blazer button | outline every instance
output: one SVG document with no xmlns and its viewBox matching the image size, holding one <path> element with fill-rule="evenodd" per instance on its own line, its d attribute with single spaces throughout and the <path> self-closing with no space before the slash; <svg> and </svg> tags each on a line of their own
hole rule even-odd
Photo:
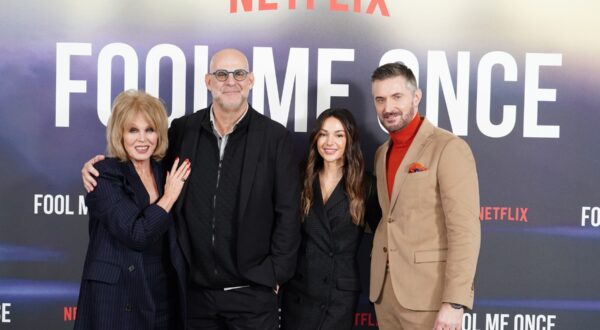
<svg viewBox="0 0 600 330">
<path fill-rule="evenodd" d="M 394 222 L 393 218 L 388 218 L 388 223 L 390 223 Z"/>
<path fill-rule="evenodd" d="M 325 304 L 321 304 L 320 307 L 321 309 L 325 309 L 326 307 L 326 305 Z"/>
<path fill-rule="evenodd" d="M 133 272 L 135 269 L 134 265 L 130 265 L 128 268 L 129 272 Z"/>
<path fill-rule="evenodd" d="M 383 252 L 386 253 L 387 253 L 388 250 L 387 247 L 383 247 Z"/>
<path fill-rule="evenodd" d="M 131 312 L 132 310 L 132 306 L 130 304 L 126 304 L 125 309 L 126 312 Z"/>
<path fill-rule="evenodd" d="M 334 256 L 334 253 L 333 252 L 329 252 L 329 256 L 332 257 Z"/>
</svg>

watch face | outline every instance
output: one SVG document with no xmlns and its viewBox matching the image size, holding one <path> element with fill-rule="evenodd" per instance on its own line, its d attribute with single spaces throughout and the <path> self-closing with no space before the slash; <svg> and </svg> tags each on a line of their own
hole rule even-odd
<svg viewBox="0 0 600 330">
<path fill-rule="evenodd" d="M 458 304 L 452 303 L 449 305 L 455 309 L 461 309 L 465 306 Z"/>
</svg>

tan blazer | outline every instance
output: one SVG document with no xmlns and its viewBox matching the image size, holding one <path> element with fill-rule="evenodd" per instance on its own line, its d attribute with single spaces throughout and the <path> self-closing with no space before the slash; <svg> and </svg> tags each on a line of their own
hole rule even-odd
<svg viewBox="0 0 600 330">
<path fill-rule="evenodd" d="M 474 294 L 473 284 L 480 244 L 479 197 L 478 182 L 474 157 L 466 142 L 449 132 L 431 125 L 425 118 L 396 173 L 391 200 L 388 198 L 386 160 L 389 141 L 380 146 L 376 152 L 375 163 L 379 201 L 382 209 L 382 219 L 377 228 L 373 243 L 371 269 L 370 300 L 374 302 L 380 297 L 386 270 L 386 260 L 389 260 L 390 275 L 395 295 L 401 305 L 409 309 L 423 311 L 439 310 L 442 302 L 458 303 L 472 309 Z M 409 166 L 414 163 L 421 163 L 427 170 L 409 174 Z"/>
</svg>

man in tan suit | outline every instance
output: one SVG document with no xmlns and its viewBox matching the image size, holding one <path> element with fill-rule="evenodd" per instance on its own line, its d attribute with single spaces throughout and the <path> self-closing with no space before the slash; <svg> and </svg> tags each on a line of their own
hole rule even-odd
<svg viewBox="0 0 600 330">
<path fill-rule="evenodd" d="M 402 63 L 391 63 L 378 67 L 372 75 L 372 90 L 376 111 L 380 121 L 390 134 L 390 139 L 378 148 L 375 157 L 375 171 L 377 178 L 378 195 L 383 217 L 375 233 L 372 253 L 370 295 L 370 300 L 374 302 L 379 326 L 381 330 L 460 329 L 465 308 L 472 308 L 474 296 L 473 284 L 480 244 L 479 199 L 478 183 L 475 162 L 471 151 L 466 142 L 449 132 L 436 127 L 426 119 L 419 116 L 418 107 L 422 95 L 412 71 Z"/>
</svg>

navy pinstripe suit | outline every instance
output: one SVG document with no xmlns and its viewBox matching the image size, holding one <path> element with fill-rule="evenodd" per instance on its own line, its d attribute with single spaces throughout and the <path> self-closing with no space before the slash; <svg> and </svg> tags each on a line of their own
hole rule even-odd
<svg viewBox="0 0 600 330">
<path fill-rule="evenodd" d="M 155 204 L 149 204 L 149 196 L 131 162 L 120 162 L 109 158 L 94 165 L 100 173 L 96 189 L 85 197 L 89 213 L 89 231 L 90 239 L 82 276 L 75 329 L 104 329 L 108 330 L 123 329 L 154 329 L 156 303 L 153 298 L 153 288 L 147 283 L 152 281 L 153 272 L 145 272 L 143 253 L 159 242 L 163 235 L 169 246 L 169 258 L 177 274 L 176 293 L 180 309 L 175 317 L 179 318 L 179 324 L 183 324 L 185 305 L 185 264 L 177 243 L 174 223 L 171 215 Z M 161 167 L 152 160 L 152 167 L 159 194 L 163 193 L 164 178 Z"/>
</svg>

